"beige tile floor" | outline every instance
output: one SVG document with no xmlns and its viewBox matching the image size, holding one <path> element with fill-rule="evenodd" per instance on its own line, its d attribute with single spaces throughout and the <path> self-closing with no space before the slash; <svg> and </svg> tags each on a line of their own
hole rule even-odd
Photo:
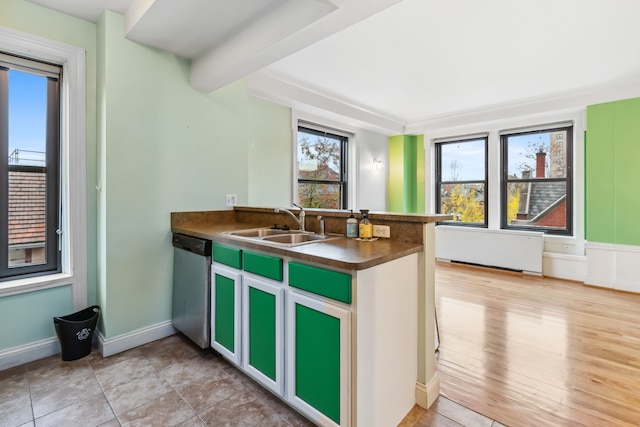
<svg viewBox="0 0 640 427">
<path fill-rule="evenodd" d="M 57 355 L 0 372 L 0 426 L 83 426 L 163 426 L 313 426 L 310 422 L 261 387 L 222 358 L 209 351 L 202 351 L 179 334 L 103 359 L 96 350 L 83 359 L 64 363 Z M 401 423 L 402 427 L 419 426 L 477 426 L 496 427 L 500 425 L 441 396 L 430 411 L 415 407 Z"/>
</svg>

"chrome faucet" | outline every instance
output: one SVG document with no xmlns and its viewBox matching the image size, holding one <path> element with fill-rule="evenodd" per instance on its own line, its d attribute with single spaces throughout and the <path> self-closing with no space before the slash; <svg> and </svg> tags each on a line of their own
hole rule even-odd
<svg viewBox="0 0 640 427">
<path fill-rule="evenodd" d="M 299 218 L 294 214 L 292 212 L 285 208 L 276 208 L 274 209 L 274 213 L 285 213 L 289 215 L 295 220 L 299 227 L 300 231 L 305 231 L 305 212 L 303 208 L 295 204 L 292 204 L 300 209 Z"/>
</svg>

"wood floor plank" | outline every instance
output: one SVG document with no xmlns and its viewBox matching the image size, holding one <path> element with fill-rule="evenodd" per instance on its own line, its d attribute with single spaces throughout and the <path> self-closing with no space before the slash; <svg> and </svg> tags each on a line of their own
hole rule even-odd
<svg viewBox="0 0 640 427">
<path fill-rule="evenodd" d="M 436 263 L 436 308 L 440 333 L 440 346 L 437 356 L 437 367 L 443 396 L 509 426 L 640 426 L 640 295 L 586 286 L 580 283 L 489 269 L 445 263 Z"/>
</svg>

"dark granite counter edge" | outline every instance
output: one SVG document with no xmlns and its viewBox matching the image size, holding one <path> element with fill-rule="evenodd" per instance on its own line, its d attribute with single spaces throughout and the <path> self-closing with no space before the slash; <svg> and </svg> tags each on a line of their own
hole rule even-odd
<svg viewBox="0 0 640 427">
<path fill-rule="evenodd" d="M 423 250 L 423 224 L 449 219 L 449 215 L 400 214 L 394 213 L 369 213 L 373 224 L 390 225 L 392 239 L 381 239 L 368 246 L 346 238 L 291 247 L 273 246 L 226 236 L 223 232 L 241 229 L 270 226 L 275 224 L 286 225 L 293 228 L 297 226 L 288 215 L 274 214 L 274 208 L 237 206 L 232 210 L 185 212 L 171 212 L 171 231 L 250 249 L 316 263 L 347 270 L 361 270 L 373 267 Z M 314 209 L 304 209 L 307 213 L 307 230 L 318 231 L 317 215 L 326 216 L 326 232 L 344 235 L 344 228 L 350 211 Z M 298 209 L 292 208 L 293 213 L 297 213 Z"/>
<path fill-rule="evenodd" d="M 241 248 L 257 250 L 267 253 L 325 265 L 330 267 L 348 270 L 364 270 L 423 250 L 423 244 L 399 243 L 393 244 L 394 249 L 370 256 L 363 255 L 357 260 L 347 260 L 339 254 L 346 252 L 358 253 L 357 244 L 349 239 L 345 238 L 337 239 L 337 241 L 329 241 L 291 247 L 281 247 L 253 242 L 248 240 L 242 240 L 226 236 L 221 232 L 226 231 L 255 227 L 255 224 L 219 224 L 214 227 L 204 227 L 196 225 L 188 226 L 188 225 L 172 227 L 171 232 L 184 234 L 209 240 L 218 243 L 233 245 Z M 335 249 L 334 256 L 330 256 Z"/>
</svg>

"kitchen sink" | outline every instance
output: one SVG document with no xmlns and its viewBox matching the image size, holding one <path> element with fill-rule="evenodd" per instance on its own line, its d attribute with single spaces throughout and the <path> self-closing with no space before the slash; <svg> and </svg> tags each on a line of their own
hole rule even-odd
<svg viewBox="0 0 640 427">
<path fill-rule="evenodd" d="M 254 228 L 256 229 L 251 229 L 232 231 L 224 233 L 234 236 L 248 237 L 253 238 L 260 238 L 268 236 L 280 235 L 310 233 L 305 231 L 297 230 L 287 230 L 267 228 Z"/>
<path fill-rule="evenodd" d="M 225 232 L 222 234 L 232 237 L 264 244 L 289 247 L 305 244 L 330 240 L 343 236 L 331 235 L 320 235 L 312 232 L 299 230 L 287 230 L 267 228 L 256 228 L 252 229 L 240 230 Z"/>
</svg>

